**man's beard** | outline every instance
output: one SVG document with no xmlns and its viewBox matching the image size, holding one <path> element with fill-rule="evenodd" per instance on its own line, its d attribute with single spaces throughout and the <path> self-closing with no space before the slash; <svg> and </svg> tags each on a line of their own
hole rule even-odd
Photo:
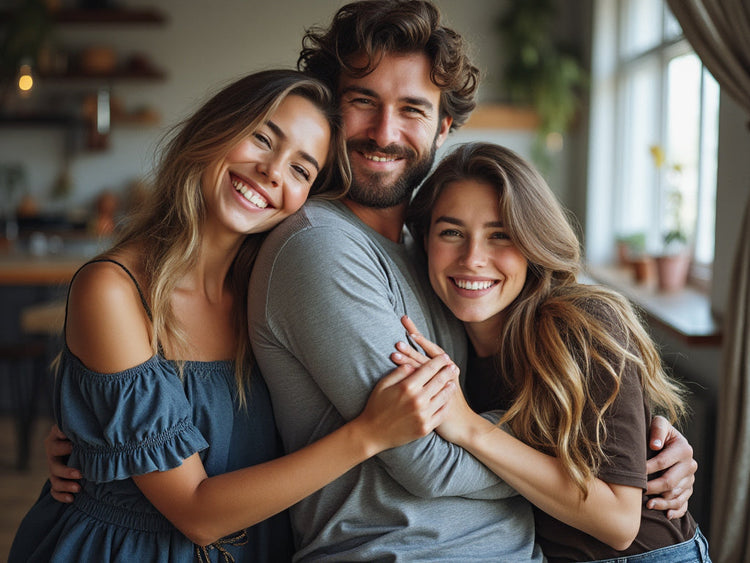
<svg viewBox="0 0 750 563">
<path fill-rule="evenodd" d="M 371 208 L 384 209 L 396 206 L 410 199 L 414 191 L 429 173 L 433 165 L 437 148 L 437 134 L 431 148 L 420 160 L 415 160 L 416 154 L 413 149 L 397 145 L 390 145 L 381 149 L 373 140 L 352 140 L 347 143 L 348 154 L 358 151 L 366 154 L 375 152 L 405 159 L 407 164 L 406 169 L 398 178 L 389 185 L 383 183 L 387 173 L 370 173 L 364 178 L 353 177 L 347 197 L 358 204 Z"/>
</svg>

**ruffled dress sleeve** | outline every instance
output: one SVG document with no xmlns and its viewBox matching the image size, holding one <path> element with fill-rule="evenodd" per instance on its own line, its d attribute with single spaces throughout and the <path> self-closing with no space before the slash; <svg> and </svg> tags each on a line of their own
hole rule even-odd
<svg viewBox="0 0 750 563">
<path fill-rule="evenodd" d="M 94 372 L 82 364 L 69 350 L 65 350 L 55 386 L 58 424 L 74 445 L 67 465 L 80 469 L 87 480 L 95 482 L 115 481 L 150 472 L 168 470 L 180 465 L 184 459 L 209 447 L 207 441 L 193 422 L 192 410 L 176 368 L 158 355 L 135 367 L 118 373 L 106 374 Z"/>
</svg>

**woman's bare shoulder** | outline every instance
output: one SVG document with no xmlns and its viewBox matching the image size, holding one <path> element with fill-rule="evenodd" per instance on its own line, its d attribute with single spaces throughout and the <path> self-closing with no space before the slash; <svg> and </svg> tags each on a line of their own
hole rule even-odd
<svg viewBox="0 0 750 563">
<path fill-rule="evenodd" d="M 153 355 L 150 339 L 150 323 L 136 286 L 134 282 L 123 268 L 111 262 L 92 262 L 82 267 L 71 284 L 66 323 L 66 341 L 69 349 L 90 369 L 104 373 L 113 373 L 138 365 Z"/>
</svg>

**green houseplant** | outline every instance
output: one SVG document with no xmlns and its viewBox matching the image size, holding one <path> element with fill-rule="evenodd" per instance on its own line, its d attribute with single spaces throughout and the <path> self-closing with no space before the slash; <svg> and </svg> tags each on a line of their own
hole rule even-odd
<svg viewBox="0 0 750 563">
<path fill-rule="evenodd" d="M 497 24 L 503 38 L 505 59 L 503 81 L 511 102 L 531 106 L 538 114 L 539 126 L 532 151 L 532 158 L 542 170 L 548 170 L 551 164 L 550 146 L 559 146 L 562 141 L 562 136 L 569 128 L 581 104 L 583 88 L 587 82 L 587 75 L 577 56 L 555 39 L 556 19 L 556 4 L 554 0 L 511 0 Z"/>
<path fill-rule="evenodd" d="M 665 173 L 666 180 L 673 187 L 666 194 L 665 208 L 667 223 L 667 229 L 663 235 L 663 245 L 661 253 L 655 257 L 658 283 L 660 290 L 668 292 L 678 291 L 686 285 L 690 267 L 691 259 L 688 243 L 688 235 L 683 224 L 683 195 L 679 188 L 682 166 L 678 163 L 672 163 L 665 167 L 666 159 L 663 149 L 658 145 L 651 145 L 650 151 L 657 169 L 661 173 Z"/>
<path fill-rule="evenodd" d="M 663 291 L 671 292 L 680 290 L 686 285 L 689 272 L 691 259 L 688 247 L 688 238 L 682 226 L 681 216 L 682 196 L 680 190 L 674 190 L 668 193 L 667 207 L 671 220 L 671 227 L 664 233 L 662 253 L 656 257 L 656 265 L 659 287 Z"/>
</svg>

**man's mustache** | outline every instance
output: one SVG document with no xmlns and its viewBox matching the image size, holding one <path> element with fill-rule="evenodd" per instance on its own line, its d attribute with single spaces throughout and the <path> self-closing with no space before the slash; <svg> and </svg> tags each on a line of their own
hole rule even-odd
<svg viewBox="0 0 750 563">
<path fill-rule="evenodd" d="M 351 140 L 347 142 L 347 149 L 350 151 L 354 151 L 368 153 L 380 153 L 389 156 L 393 156 L 406 159 L 414 158 L 416 154 L 414 150 L 408 147 L 396 144 L 391 144 L 385 147 L 381 147 L 375 142 L 371 140 Z"/>
</svg>

